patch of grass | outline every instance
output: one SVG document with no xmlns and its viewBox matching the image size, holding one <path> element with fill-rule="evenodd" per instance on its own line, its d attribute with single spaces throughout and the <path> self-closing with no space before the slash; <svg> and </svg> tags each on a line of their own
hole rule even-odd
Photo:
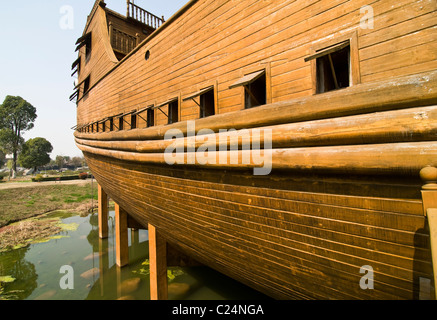
<svg viewBox="0 0 437 320">
<path fill-rule="evenodd" d="M 97 201 L 98 199 L 98 198 L 97 194 L 94 194 L 88 193 L 86 194 L 72 194 L 70 195 L 66 198 L 64 200 L 65 203 L 79 203 L 83 202 L 87 200 L 93 199 Z"/>
<path fill-rule="evenodd" d="M 58 210 L 75 210 L 77 207 L 86 208 L 86 203 L 91 204 L 93 198 L 96 205 L 97 203 L 97 184 L 94 183 L 94 188 L 91 188 L 91 183 L 84 185 L 64 185 L 60 184 L 45 186 L 37 186 L 25 188 L 0 190 L 0 227 L 4 226 L 12 222 L 21 220 L 48 212 Z"/>
</svg>

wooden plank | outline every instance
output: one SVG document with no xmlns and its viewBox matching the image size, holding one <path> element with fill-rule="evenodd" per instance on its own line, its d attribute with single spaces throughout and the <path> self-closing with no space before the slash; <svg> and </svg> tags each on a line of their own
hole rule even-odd
<svg viewBox="0 0 437 320">
<path fill-rule="evenodd" d="M 261 70 L 263 71 L 259 71 L 249 74 L 245 75 L 244 77 L 240 79 L 229 87 L 229 89 L 236 88 L 236 87 L 245 86 L 255 81 L 264 74 L 265 74 L 265 70 Z"/>
<path fill-rule="evenodd" d="M 155 226 L 148 224 L 149 236 L 149 250 L 150 272 L 150 284 L 151 300 L 168 300 L 167 261 L 167 243 Z"/>
<path fill-rule="evenodd" d="M 185 101 L 193 99 L 203 94 L 208 92 L 209 91 L 214 90 L 214 86 L 210 86 L 208 87 L 200 90 L 195 93 L 190 95 L 187 97 L 183 98 L 183 101 Z"/>
<path fill-rule="evenodd" d="M 345 48 L 350 45 L 349 40 L 348 42 L 344 42 L 334 46 L 335 47 L 330 47 L 323 50 L 319 51 L 314 54 L 309 56 L 304 59 L 306 63 L 307 62 L 322 57 L 341 50 Z"/>
</svg>

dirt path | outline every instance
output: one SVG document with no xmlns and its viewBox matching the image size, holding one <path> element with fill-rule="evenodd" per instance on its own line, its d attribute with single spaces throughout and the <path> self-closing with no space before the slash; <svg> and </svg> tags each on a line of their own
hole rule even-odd
<svg viewBox="0 0 437 320">
<path fill-rule="evenodd" d="M 90 178 L 86 180 L 79 180 L 61 181 L 55 182 L 57 181 L 43 182 L 10 182 L 0 183 L 0 190 L 10 189 L 14 189 L 32 187 L 46 186 L 55 185 L 85 185 L 91 183 L 91 182 Z"/>
</svg>

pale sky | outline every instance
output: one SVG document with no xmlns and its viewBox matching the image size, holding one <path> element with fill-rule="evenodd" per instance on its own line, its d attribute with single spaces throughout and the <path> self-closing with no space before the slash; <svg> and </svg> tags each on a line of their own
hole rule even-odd
<svg viewBox="0 0 437 320">
<path fill-rule="evenodd" d="M 71 65 L 77 58 L 75 51 L 75 42 L 82 35 L 87 16 L 90 12 L 95 0 L 31 0 L 11 1 L 1 0 L 0 8 L 0 105 L 7 95 L 20 96 L 33 105 L 37 110 L 38 117 L 35 123 L 35 128 L 24 135 L 25 140 L 32 138 L 42 137 L 50 141 L 54 148 L 51 156 L 53 160 L 57 155 L 70 156 L 82 156 L 80 150 L 75 146 L 72 127 L 76 124 L 76 104 L 69 101 L 69 97 L 73 92 L 74 80 L 71 76 Z M 136 4 L 159 17 L 164 16 L 166 20 L 180 9 L 189 0 L 135 0 Z M 126 0 L 106 0 L 107 7 L 126 16 Z M 61 9 L 66 6 L 70 6 L 73 10 L 73 22 L 72 29 L 62 28 L 62 21 L 65 21 L 65 13 Z"/>
</svg>

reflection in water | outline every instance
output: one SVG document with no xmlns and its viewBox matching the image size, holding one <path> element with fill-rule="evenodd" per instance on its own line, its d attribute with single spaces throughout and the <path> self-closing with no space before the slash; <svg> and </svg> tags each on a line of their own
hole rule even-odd
<svg viewBox="0 0 437 320">
<path fill-rule="evenodd" d="M 16 279 L 14 282 L 5 284 L 3 293 L 0 292 L 0 298 L 28 299 L 61 300 L 106 300 L 125 299 L 146 300 L 150 298 L 148 266 L 148 231 L 142 230 L 129 232 L 129 265 L 122 268 L 116 267 L 115 258 L 114 212 L 110 212 L 109 225 L 109 239 L 99 239 L 97 213 L 86 217 L 80 217 L 74 214 L 62 215 L 62 223 L 69 224 L 77 224 L 78 228 L 62 232 L 63 238 L 0 254 L 0 276 L 11 276 Z M 206 267 L 178 268 L 171 267 L 168 272 L 169 280 L 169 299 L 193 300 L 198 299 L 265 299 L 265 296 L 245 286 Z M 73 267 L 74 273 L 74 290 L 61 290 L 59 283 L 64 274 L 60 274 L 61 267 L 67 265 Z"/>
<path fill-rule="evenodd" d="M 29 248 L 21 248 L 7 254 L 5 253 L 0 253 L 0 276 L 10 276 L 15 279 L 16 279 L 13 284 L 6 284 L 9 290 L 3 294 L 8 299 L 12 298 L 22 300 L 27 298 L 37 287 L 37 279 L 38 277 L 36 272 L 35 265 L 26 260 L 25 256 Z"/>
</svg>

